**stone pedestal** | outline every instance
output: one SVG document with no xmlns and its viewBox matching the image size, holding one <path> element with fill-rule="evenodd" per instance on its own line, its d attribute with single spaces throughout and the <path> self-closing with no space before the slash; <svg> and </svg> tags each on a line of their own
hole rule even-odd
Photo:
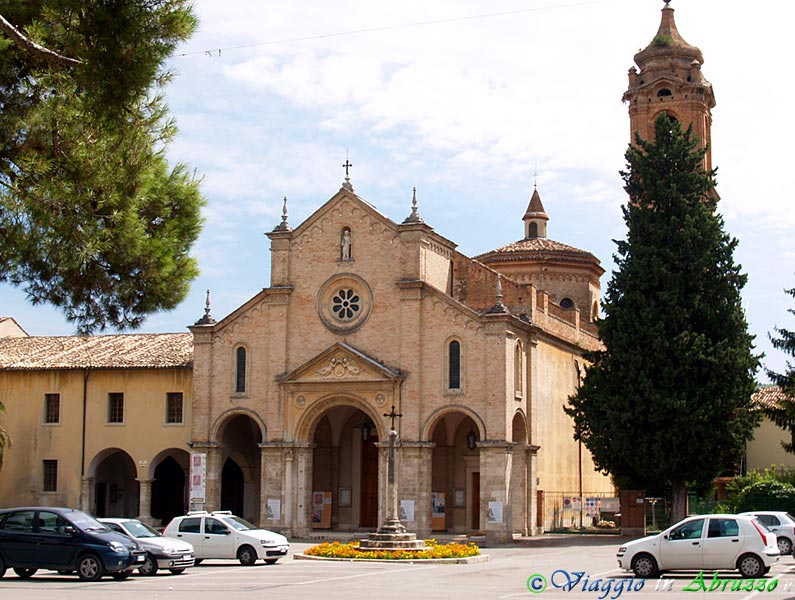
<svg viewBox="0 0 795 600">
<path fill-rule="evenodd" d="M 398 518 L 398 505 L 397 484 L 395 474 L 395 444 L 397 437 L 397 433 L 394 427 L 394 418 L 401 416 L 395 413 L 395 408 L 393 404 L 390 415 L 385 414 L 393 419 L 392 426 L 389 434 L 388 481 L 388 516 L 384 523 L 377 532 L 369 535 L 367 539 L 360 542 L 359 549 L 363 551 L 379 550 L 390 551 L 420 551 L 425 550 L 424 540 L 418 540 L 416 534 L 407 532 L 405 528 Z"/>
<path fill-rule="evenodd" d="M 422 551 L 428 549 L 424 544 L 424 540 L 417 538 L 416 534 L 407 532 L 398 533 L 386 532 L 382 532 L 378 532 L 370 534 L 367 539 L 360 541 L 359 550 L 364 551 L 380 550 L 389 551 Z"/>
</svg>

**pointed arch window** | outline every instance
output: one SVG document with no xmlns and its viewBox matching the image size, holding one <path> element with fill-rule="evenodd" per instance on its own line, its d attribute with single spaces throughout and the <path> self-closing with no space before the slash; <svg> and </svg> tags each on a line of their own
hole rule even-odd
<svg viewBox="0 0 795 600">
<path fill-rule="evenodd" d="M 461 390 L 461 343 L 457 340 L 453 340 L 449 342 L 448 349 L 448 389 L 453 390 Z"/>
</svg>

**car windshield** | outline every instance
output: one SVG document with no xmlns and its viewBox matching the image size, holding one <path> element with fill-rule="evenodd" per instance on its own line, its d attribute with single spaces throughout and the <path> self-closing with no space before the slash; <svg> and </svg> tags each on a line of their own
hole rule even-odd
<svg viewBox="0 0 795 600">
<path fill-rule="evenodd" d="M 224 517 L 222 520 L 234 529 L 238 531 L 257 530 L 258 528 L 244 519 L 234 516 Z"/>
<path fill-rule="evenodd" d="M 151 527 L 146 524 L 136 520 L 131 520 L 123 523 L 123 527 L 127 530 L 132 537 L 139 538 L 150 538 L 159 537 L 162 535 Z"/>
<path fill-rule="evenodd" d="M 75 510 L 65 513 L 63 516 L 67 518 L 72 524 L 85 531 L 110 531 L 110 529 L 93 517 L 80 511 Z"/>
</svg>

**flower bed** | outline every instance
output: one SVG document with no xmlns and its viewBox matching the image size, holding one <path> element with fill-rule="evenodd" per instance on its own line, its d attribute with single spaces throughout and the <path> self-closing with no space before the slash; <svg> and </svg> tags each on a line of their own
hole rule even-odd
<svg viewBox="0 0 795 600">
<path fill-rule="evenodd" d="M 304 551 L 305 555 L 327 558 L 358 559 L 370 559 L 411 560 L 434 559 L 465 558 L 480 555 L 480 548 L 475 544 L 462 544 L 456 543 L 440 544 L 434 539 L 425 539 L 425 545 L 428 549 L 420 551 L 410 551 L 406 550 L 390 551 L 378 550 L 364 551 L 358 550 L 359 542 L 353 541 L 348 543 L 336 542 L 325 542 L 311 547 Z"/>
</svg>

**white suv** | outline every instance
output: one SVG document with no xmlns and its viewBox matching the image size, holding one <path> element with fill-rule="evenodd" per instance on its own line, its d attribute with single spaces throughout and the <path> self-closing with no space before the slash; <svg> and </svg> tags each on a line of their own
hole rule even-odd
<svg viewBox="0 0 795 600">
<path fill-rule="evenodd" d="M 164 536 L 178 539 L 191 543 L 195 549 L 196 565 L 205 559 L 227 559 L 236 558 L 243 565 L 253 565 L 258 558 L 269 564 L 273 564 L 288 552 L 289 544 L 286 538 L 280 534 L 259 528 L 239 517 L 235 516 L 229 511 L 192 511 L 183 516 L 174 518 L 163 531 Z"/>
</svg>

